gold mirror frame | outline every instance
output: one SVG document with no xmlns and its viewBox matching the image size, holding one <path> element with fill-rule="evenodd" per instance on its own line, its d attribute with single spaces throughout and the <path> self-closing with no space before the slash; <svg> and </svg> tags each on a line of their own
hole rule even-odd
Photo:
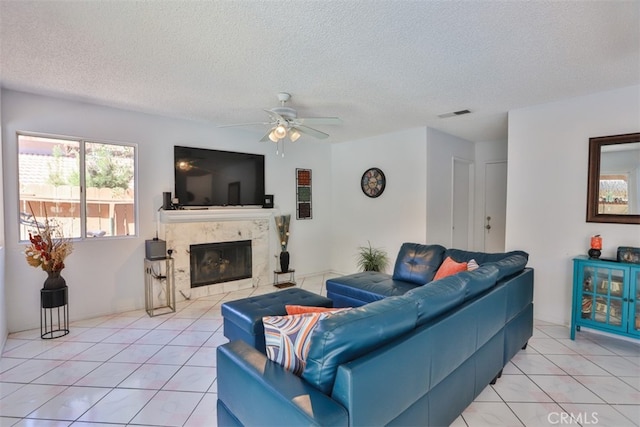
<svg viewBox="0 0 640 427">
<path fill-rule="evenodd" d="M 587 188 L 587 209 L 586 222 L 610 223 L 631 224 L 640 224 L 640 215 L 634 214 L 603 214 L 598 212 L 601 154 L 602 147 L 606 145 L 640 143 L 640 133 L 627 134 L 590 138 L 589 143 L 588 183 Z"/>
</svg>

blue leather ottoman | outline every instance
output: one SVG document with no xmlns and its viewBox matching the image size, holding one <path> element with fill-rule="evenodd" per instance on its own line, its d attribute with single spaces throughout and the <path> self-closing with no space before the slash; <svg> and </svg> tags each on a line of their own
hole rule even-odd
<svg viewBox="0 0 640 427">
<path fill-rule="evenodd" d="M 266 353 L 262 317 L 276 315 L 286 315 L 285 305 L 298 305 L 311 306 L 332 307 L 333 303 L 330 299 L 299 288 L 291 288 L 271 293 L 222 303 L 221 312 L 224 319 L 223 326 L 224 334 L 230 341 L 237 340 L 242 340 L 263 353 Z"/>
</svg>

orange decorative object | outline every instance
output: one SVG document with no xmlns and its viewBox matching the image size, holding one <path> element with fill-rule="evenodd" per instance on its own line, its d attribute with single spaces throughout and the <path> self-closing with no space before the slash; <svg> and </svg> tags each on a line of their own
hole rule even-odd
<svg viewBox="0 0 640 427">
<path fill-rule="evenodd" d="M 591 248 L 601 250 L 602 248 L 602 238 L 600 235 L 596 235 L 591 237 Z"/>
</svg>

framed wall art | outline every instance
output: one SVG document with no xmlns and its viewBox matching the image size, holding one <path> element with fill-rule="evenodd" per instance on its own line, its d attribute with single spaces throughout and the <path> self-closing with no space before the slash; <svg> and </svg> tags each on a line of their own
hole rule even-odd
<svg viewBox="0 0 640 427">
<path fill-rule="evenodd" d="M 296 168 L 296 208 L 297 214 L 296 218 L 299 220 L 312 219 L 312 171 L 309 169 L 304 169 Z"/>
</svg>

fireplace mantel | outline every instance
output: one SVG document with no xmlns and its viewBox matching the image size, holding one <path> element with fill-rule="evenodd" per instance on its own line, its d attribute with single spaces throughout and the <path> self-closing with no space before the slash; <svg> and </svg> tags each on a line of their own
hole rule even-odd
<svg viewBox="0 0 640 427">
<path fill-rule="evenodd" d="M 197 222 L 222 221 L 256 220 L 259 219 L 269 219 L 280 212 L 276 209 L 252 208 L 239 208 L 232 207 L 228 208 L 211 208 L 195 209 L 163 210 L 160 211 L 160 223 L 174 223 Z"/>
</svg>

